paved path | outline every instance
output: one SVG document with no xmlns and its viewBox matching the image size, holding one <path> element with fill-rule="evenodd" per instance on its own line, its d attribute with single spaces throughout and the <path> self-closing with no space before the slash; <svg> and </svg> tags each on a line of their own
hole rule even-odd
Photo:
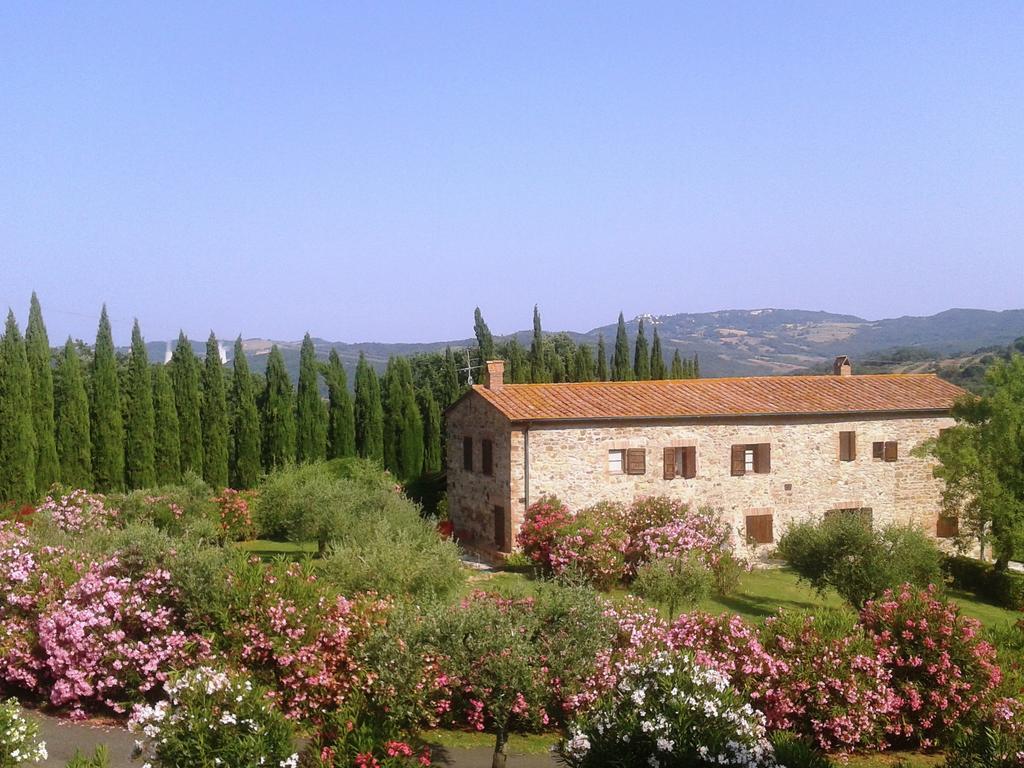
<svg viewBox="0 0 1024 768">
<path fill-rule="evenodd" d="M 90 757 L 98 745 L 105 745 L 109 752 L 110 768 L 139 768 L 141 761 L 131 759 L 135 741 L 135 736 L 119 726 L 74 722 L 30 711 L 25 713 L 40 724 L 41 734 L 47 745 L 48 759 L 37 765 L 41 768 L 64 768 L 77 749 Z M 491 751 L 487 749 L 449 749 L 437 748 L 434 754 L 435 765 L 451 768 L 489 768 L 491 764 Z M 524 755 L 510 754 L 507 768 L 553 768 L 556 764 L 552 757 L 545 755 Z M 240 766 L 232 768 L 248 768 Z"/>
</svg>

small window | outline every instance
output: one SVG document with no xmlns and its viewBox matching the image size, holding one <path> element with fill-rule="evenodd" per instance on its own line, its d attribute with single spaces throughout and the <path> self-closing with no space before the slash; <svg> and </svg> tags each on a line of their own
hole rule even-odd
<svg viewBox="0 0 1024 768">
<path fill-rule="evenodd" d="M 672 479 L 679 477 L 690 479 L 696 476 L 696 447 L 691 446 L 687 447 L 665 448 L 663 453 L 664 459 L 664 470 L 663 475 L 664 479 Z"/>
<path fill-rule="evenodd" d="M 773 534 L 773 514 L 753 514 L 746 516 L 746 534 L 748 542 L 760 544 L 768 544 L 773 543 L 774 539 Z"/>
<path fill-rule="evenodd" d="M 937 538 L 943 539 L 956 538 L 959 534 L 958 518 L 945 516 L 940 516 L 937 521 L 936 534 Z"/>
<path fill-rule="evenodd" d="M 473 471 L 473 442 L 472 438 L 467 436 L 463 440 L 463 460 L 464 470 L 471 472 Z"/>
<path fill-rule="evenodd" d="M 731 475 L 738 476 L 750 473 L 765 474 L 770 473 L 770 443 L 761 444 L 733 445 L 731 451 Z"/>
<path fill-rule="evenodd" d="M 482 456 L 482 473 L 489 476 L 493 476 L 493 446 L 492 441 L 488 439 L 484 439 L 481 444 Z"/>
<path fill-rule="evenodd" d="M 856 457 L 856 432 L 852 431 L 842 431 L 839 433 L 840 441 L 840 460 L 845 462 L 854 461 Z"/>
<path fill-rule="evenodd" d="M 499 551 L 506 551 L 506 520 L 504 507 L 494 505 L 493 510 L 494 538 L 494 546 Z"/>
<path fill-rule="evenodd" d="M 632 475 L 642 475 L 646 473 L 646 449 L 639 448 L 633 449 L 626 449 L 626 473 Z"/>
<path fill-rule="evenodd" d="M 625 450 L 610 450 L 608 453 L 608 471 L 612 474 L 623 474 L 625 467 Z"/>
<path fill-rule="evenodd" d="M 898 460 L 898 441 L 875 441 L 872 446 L 872 453 L 873 459 L 882 460 L 886 462 L 894 462 Z"/>
</svg>

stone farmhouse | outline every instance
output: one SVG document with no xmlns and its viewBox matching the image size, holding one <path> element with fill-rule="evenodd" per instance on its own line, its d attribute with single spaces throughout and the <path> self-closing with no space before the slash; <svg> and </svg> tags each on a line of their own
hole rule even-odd
<svg viewBox="0 0 1024 768">
<path fill-rule="evenodd" d="M 740 546 L 771 545 L 790 523 L 853 510 L 877 524 L 914 524 L 942 539 L 956 535 L 956 521 L 940 517 L 941 481 L 932 476 L 933 460 L 913 453 L 915 448 L 954 423 L 949 411 L 963 390 L 931 374 L 853 375 L 848 358 L 839 357 L 831 375 L 546 384 L 503 384 L 503 361 L 488 361 L 487 384 L 474 386 L 447 410 L 447 480 L 449 507 L 457 538 L 463 546 L 495 560 L 512 551 L 527 507 L 542 496 L 553 493 L 574 511 L 605 500 L 627 502 L 641 496 L 669 496 L 698 506 L 709 505 L 719 510 L 735 531 Z"/>
</svg>

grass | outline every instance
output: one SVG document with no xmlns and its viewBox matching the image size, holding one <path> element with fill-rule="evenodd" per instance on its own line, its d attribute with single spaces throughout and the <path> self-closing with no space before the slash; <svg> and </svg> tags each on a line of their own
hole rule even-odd
<svg viewBox="0 0 1024 768">
<path fill-rule="evenodd" d="M 297 560 L 307 555 L 316 555 L 317 547 L 315 542 L 303 542 L 299 543 L 264 540 L 250 540 L 237 543 L 237 547 L 245 551 L 258 555 L 264 560 L 271 560 L 278 557 Z"/>
<path fill-rule="evenodd" d="M 436 729 L 421 734 L 422 739 L 428 744 L 449 749 L 484 749 L 493 750 L 495 737 L 488 733 L 441 729 Z M 551 749 L 560 740 L 560 733 L 545 733 L 543 734 L 510 734 L 507 748 L 510 753 L 534 755 L 549 754 Z"/>
</svg>

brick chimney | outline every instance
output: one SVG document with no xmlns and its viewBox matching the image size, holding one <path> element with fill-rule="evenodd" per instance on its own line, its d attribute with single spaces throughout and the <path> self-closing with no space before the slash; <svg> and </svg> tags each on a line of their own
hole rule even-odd
<svg viewBox="0 0 1024 768">
<path fill-rule="evenodd" d="M 833 375 L 840 376 L 852 376 L 852 366 L 848 356 L 842 355 L 835 358 L 833 366 Z"/>
<path fill-rule="evenodd" d="M 504 360 L 486 360 L 487 372 L 487 379 L 486 386 L 490 391 L 499 392 L 503 389 L 504 364 Z"/>
</svg>

